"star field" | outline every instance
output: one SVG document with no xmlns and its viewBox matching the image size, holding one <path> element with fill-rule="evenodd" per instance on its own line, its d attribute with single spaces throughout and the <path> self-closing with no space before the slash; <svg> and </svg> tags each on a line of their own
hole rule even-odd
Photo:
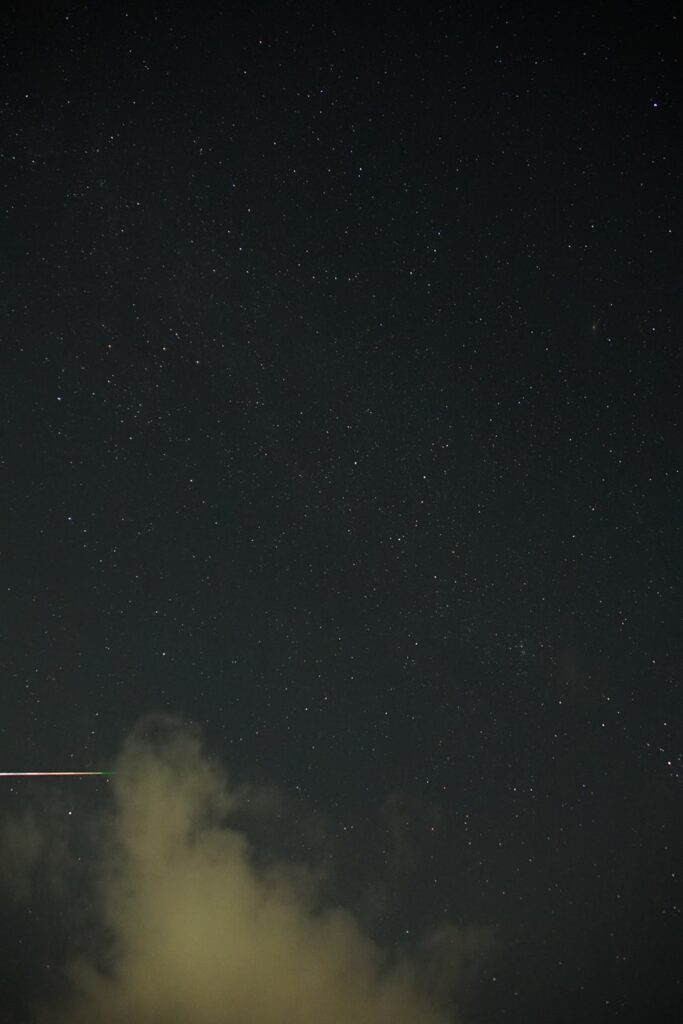
<svg viewBox="0 0 683 1024">
<path fill-rule="evenodd" d="M 334 850 L 336 899 L 355 910 L 377 940 L 400 951 L 440 921 L 492 929 L 497 938 L 461 991 L 458 1013 L 471 1022 L 674 1019 L 680 1004 L 681 666 L 680 318 L 680 100 L 676 18 L 657 4 L 635 15 L 546 8 L 541 16 L 501 4 L 345 14 L 335 7 L 282 4 L 208 15 L 181 4 L 146 12 L 80 5 L 5 19 L 2 147 L 3 291 L 3 680 L 0 698 L 2 770 L 107 769 L 129 730 L 145 714 L 164 712 L 199 724 L 210 753 L 240 781 L 280 787 L 293 802 L 293 823 L 272 841 L 297 860 Z M 20 949 L 0 980 L 24 1021 L 26 966 Z M 22 779 L 1 787 L 0 812 L 14 813 L 27 791 Z"/>
</svg>

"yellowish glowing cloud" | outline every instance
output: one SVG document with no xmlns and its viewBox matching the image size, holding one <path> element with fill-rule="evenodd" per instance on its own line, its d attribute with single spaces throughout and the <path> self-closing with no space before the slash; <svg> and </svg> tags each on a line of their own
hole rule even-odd
<svg viewBox="0 0 683 1024">
<path fill-rule="evenodd" d="M 114 814 L 107 826 L 106 855 L 96 878 L 98 933 L 107 939 L 97 952 L 82 952 L 68 962 L 66 991 L 56 1002 L 36 1008 L 39 1024 L 423 1024 L 452 1024 L 454 1017 L 435 1001 L 441 987 L 433 971 L 444 972 L 443 948 L 469 952 L 476 939 L 454 932 L 436 942 L 440 952 L 428 965 L 392 960 L 365 934 L 351 912 L 321 907 L 313 889 L 301 883 L 306 876 L 276 866 L 257 868 L 247 837 L 229 824 L 242 796 L 206 758 L 196 735 L 167 722 L 147 723 L 129 738 L 117 767 Z M 41 844 L 33 819 L 26 840 L 29 853 Z M 12 846 L 15 863 L 22 850 L 22 841 L 15 829 Z M 445 971 L 458 969 L 447 962 Z"/>
</svg>

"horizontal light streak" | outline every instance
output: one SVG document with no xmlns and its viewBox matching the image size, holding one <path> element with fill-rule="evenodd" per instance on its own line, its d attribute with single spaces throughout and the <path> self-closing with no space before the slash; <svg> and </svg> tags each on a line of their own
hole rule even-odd
<svg viewBox="0 0 683 1024">
<path fill-rule="evenodd" d="M 109 776 L 115 774 L 110 771 L 24 771 L 22 772 L 0 772 L 0 777 L 8 777 L 12 778 L 25 777 L 61 777 L 74 776 L 78 777 L 91 776 Z"/>
</svg>

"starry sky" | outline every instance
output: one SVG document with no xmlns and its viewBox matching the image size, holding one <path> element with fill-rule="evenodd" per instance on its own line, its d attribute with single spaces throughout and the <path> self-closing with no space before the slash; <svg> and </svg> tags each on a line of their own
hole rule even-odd
<svg viewBox="0 0 683 1024">
<path fill-rule="evenodd" d="M 192 934 L 196 960 L 186 988 L 218 993 L 195 1013 L 198 1024 L 318 1021 L 398 1022 L 397 1005 L 419 1024 L 674 1019 L 681 1006 L 681 630 L 681 167 L 680 25 L 666 5 L 566 7 L 493 3 L 368 5 L 355 15 L 338 5 L 279 2 L 199 10 L 193 4 L 22 6 L 3 16 L 1 105 L 2 679 L 0 690 L 0 770 L 121 769 L 112 780 L 0 780 L 0 928 L 5 934 L 0 990 L 14 1024 L 46 1020 L 107 1023 L 188 1020 L 163 1004 L 131 980 L 161 933 Z M 252 954 L 253 990 L 221 989 L 204 947 L 227 948 L 226 935 Z M 151 864 L 167 864 L 159 839 L 177 821 L 188 891 L 134 868 L 138 835 Z M 260 934 L 246 911 L 216 919 L 211 904 L 238 875 L 274 917 Z M 139 900 L 125 916 L 100 844 L 111 835 Z M 97 950 L 97 987 L 73 979 L 69 958 L 84 947 Z M 296 978 L 328 977 L 344 961 L 324 997 L 302 996 Z M 167 962 L 149 967 L 167 978 L 188 952 L 169 943 Z M 304 898 L 289 875 L 308 871 L 317 895 Z M 260 988 L 278 993 L 272 1005 L 249 1003 Z M 282 962 L 298 949 L 284 984 Z"/>
</svg>

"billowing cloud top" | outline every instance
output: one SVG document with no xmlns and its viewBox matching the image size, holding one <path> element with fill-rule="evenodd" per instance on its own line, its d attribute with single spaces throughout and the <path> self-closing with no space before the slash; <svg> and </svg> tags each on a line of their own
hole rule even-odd
<svg viewBox="0 0 683 1024">
<path fill-rule="evenodd" d="M 256 867 L 247 838 L 229 823 L 241 797 L 208 761 L 195 734 L 167 722 L 146 723 L 129 738 L 116 769 L 114 814 L 107 824 L 106 854 L 97 872 L 97 951 L 72 957 L 66 969 L 67 989 L 57 1000 L 36 1009 L 36 1019 L 47 1024 L 323 1024 L 447 1024 L 453 1017 L 436 1006 L 419 968 L 407 961 L 393 962 L 362 930 L 354 916 L 346 911 L 321 907 L 298 876 L 281 866 Z"/>
</svg>

